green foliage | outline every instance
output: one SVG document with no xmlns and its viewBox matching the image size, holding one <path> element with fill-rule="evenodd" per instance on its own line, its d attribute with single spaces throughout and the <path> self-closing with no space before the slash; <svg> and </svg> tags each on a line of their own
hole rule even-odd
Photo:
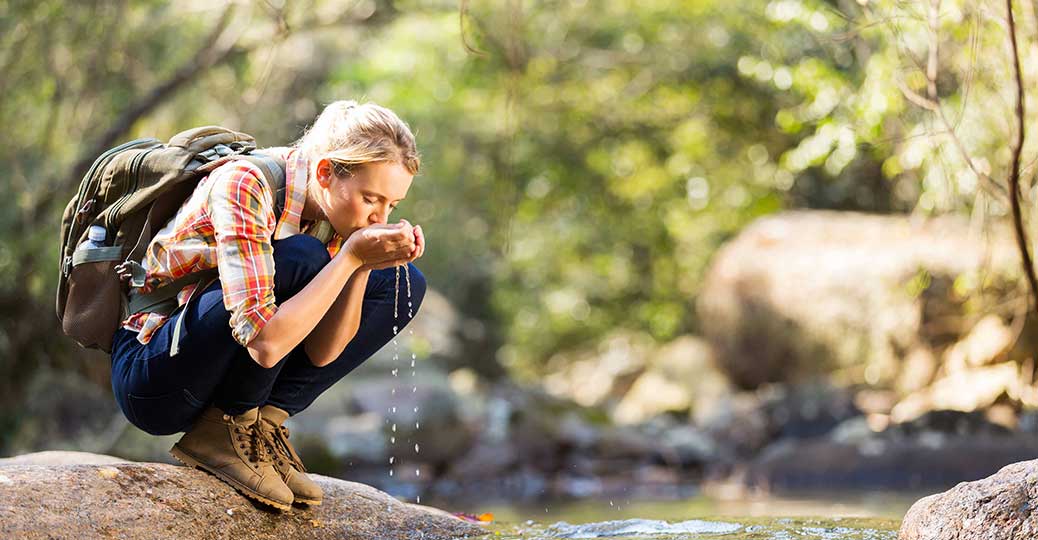
<svg viewBox="0 0 1038 540">
<path fill-rule="evenodd" d="M 344 98 L 370 99 L 396 110 L 415 130 L 423 156 L 422 173 L 396 215 L 426 226 L 430 248 L 421 265 L 434 285 L 486 328 L 466 338 L 485 343 L 469 364 L 506 363 L 515 375 L 536 376 L 554 353 L 592 343 L 617 328 L 643 330 L 662 341 L 697 328 L 692 306 L 704 271 L 716 248 L 754 218 L 788 207 L 1005 213 L 1001 200 L 981 197 L 980 183 L 933 114 L 905 100 L 905 91 L 927 95 L 925 67 L 929 41 L 926 6 L 885 0 L 864 3 L 815 0 L 714 0 L 474 2 L 461 18 L 454 2 L 414 0 L 393 2 L 292 2 L 279 12 L 267 2 L 236 10 L 218 46 L 234 46 L 222 60 L 181 86 L 121 133 L 120 140 L 143 134 L 165 136 L 194 125 L 213 123 L 239 127 L 271 146 L 292 142 L 326 102 Z M 57 331 L 51 314 L 58 216 L 76 181 L 71 168 L 114 121 L 192 61 L 225 7 L 137 0 L 119 3 L 14 2 L 0 5 L 0 114 L 5 196 L 0 202 L 0 371 L 70 359 L 68 344 L 51 338 Z M 1009 93 L 1004 28 L 980 6 L 959 1 L 941 4 L 938 96 L 966 151 L 993 177 L 1005 165 Z"/>
</svg>

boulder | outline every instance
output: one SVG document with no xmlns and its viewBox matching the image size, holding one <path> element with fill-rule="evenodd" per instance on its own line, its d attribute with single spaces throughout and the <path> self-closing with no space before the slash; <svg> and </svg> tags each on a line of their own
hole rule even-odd
<svg viewBox="0 0 1038 540">
<path fill-rule="evenodd" d="M 238 538 L 290 540 L 295 538 L 406 539 L 445 539 L 485 535 L 486 530 L 434 508 L 402 502 L 369 486 L 316 475 L 311 475 L 326 492 L 323 505 L 315 507 L 296 507 L 284 513 L 250 501 L 219 480 L 199 470 L 157 463 L 112 463 L 109 456 L 86 455 L 64 456 L 82 464 L 25 464 L 34 462 L 53 463 L 53 455 L 21 457 L 0 466 L 0 538 L 38 539 L 179 538 L 205 539 Z"/>
<path fill-rule="evenodd" d="M 903 520 L 898 536 L 899 540 L 942 540 L 946 539 L 969 540 L 995 539 L 1002 540 L 1029 540 L 1038 536 L 1038 514 L 1035 510 L 1038 505 L 1038 459 L 1016 463 L 1006 466 L 993 475 L 978 481 L 960 483 L 948 491 L 926 497 L 916 502 L 909 510 Z"/>
<path fill-rule="evenodd" d="M 721 368 L 737 386 L 749 389 L 771 382 L 784 382 L 817 376 L 836 377 L 839 383 L 894 387 L 910 352 L 919 357 L 947 358 L 972 366 L 1026 357 L 1027 346 L 1014 355 L 1007 340 L 1006 321 L 1017 320 L 1018 299 L 1026 295 L 1011 234 L 1002 229 L 986 234 L 971 228 L 969 222 L 950 216 L 930 219 L 825 211 L 800 211 L 772 215 L 754 222 L 715 255 L 696 305 L 704 335 L 714 347 Z M 1033 328 L 1029 324 L 1021 343 L 1032 343 Z M 944 353 L 961 340 L 964 344 Z"/>
<path fill-rule="evenodd" d="M 1018 435 L 992 436 L 967 436 L 928 431 L 911 438 L 881 434 L 870 436 L 851 436 L 838 432 L 839 436 L 804 440 L 786 439 L 770 445 L 749 465 L 742 480 L 746 486 L 758 491 L 776 494 L 789 494 L 816 492 L 821 489 L 835 491 L 944 489 L 964 480 L 982 478 L 1009 464 L 1038 454 L 1038 437 Z"/>
<path fill-rule="evenodd" d="M 685 334 L 655 349 L 649 357 L 646 371 L 639 376 L 612 412 L 613 419 L 620 423 L 629 424 L 641 423 L 656 415 L 664 413 L 689 413 L 697 422 L 713 413 L 719 402 L 732 392 L 727 377 L 716 367 L 712 350 L 706 340 Z"/>
</svg>

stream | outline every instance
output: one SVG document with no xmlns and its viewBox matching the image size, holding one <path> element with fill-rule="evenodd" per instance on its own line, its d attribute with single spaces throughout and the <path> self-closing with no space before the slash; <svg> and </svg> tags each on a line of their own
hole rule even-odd
<svg viewBox="0 0 1038 540">
<path fill-rule="evenodd" d="M 806 498 L 763 498 L 747 500 L 721 500 L 704 496 L 681 501 L 643 501 L 639 502 L 587 500 L 525 506 L 504 505 L 479 507 L 477 511 L 493 513 L 494 521 L 486 526 L 495 539 L 514 540 L 608 538 L 618 540 L 688 540 L 711 539 L 778 540 L 895 540 L 902 517 L 912 503 L 924 494 L 913 495 L 883 493 L 852 496 L 819 494 Z"/>
</svg>

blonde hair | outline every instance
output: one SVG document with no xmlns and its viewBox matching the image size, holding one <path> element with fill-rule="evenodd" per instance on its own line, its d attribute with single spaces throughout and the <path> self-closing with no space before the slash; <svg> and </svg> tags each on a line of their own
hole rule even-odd
<svg viewBox="0 0 1038 540">
<path fill-rule="evenodd" d="M 332 163 L 337 177 L 349 176 L 360 164 L 383 161 L 398 162 L 414 176 L 418 173 L 420 161 L 414 137 L 408 126 L 391 110 L 373 103 L 360 104 L 352 100 L 340 100 L 327 105 L 312 125 L 294 145 L 314 166 L 320 158 L 328 158 Z"/>
</svg>

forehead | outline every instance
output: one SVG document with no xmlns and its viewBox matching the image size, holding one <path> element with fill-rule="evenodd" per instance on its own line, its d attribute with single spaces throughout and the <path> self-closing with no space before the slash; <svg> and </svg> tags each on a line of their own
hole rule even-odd
<svg viewBox="0 0 1038 540">
<path fill-rule="evenodd" d="M 353 177 L 358 183 L 359 188 L 369 191 L 393 201 L 405 198 L 413 178 L 409 171 L 401 164 L 397 162 L 380 161 L 365 164 L 356 171 Z"/>
</svg>

